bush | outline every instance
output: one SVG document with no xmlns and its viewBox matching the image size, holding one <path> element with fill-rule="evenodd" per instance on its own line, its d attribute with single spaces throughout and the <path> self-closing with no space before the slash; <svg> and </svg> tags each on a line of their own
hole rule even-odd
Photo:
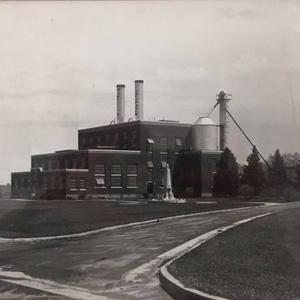
<svg viewBox="0 0 300 300">
<path fill-rule="evenodd" d="M 245 184 L 243 186 L 242 184 L 238 191 L 238 195 L 241 196 L 246 197 L 244 198 L 249 198 L 249 199 L 253 198 L 254 193 L 254 189 L 249 185 Z"/>
<path fill-rule="evenodd" d="M 78 197 L 79 200 L 85 200 L 86 198 L 86 194 L 82 193 L 80 193 Z"/>
<path fill-rule="evenodd" d="M 300 201 L 300 192 L 295 189 L 296 188 L 290 187 L 286 187 L 283 192 L 283 197 L 286 203 L 287 202 L 291 202 Z"/>
<path fill-rule="evenodd" d="M 262 198 L 264 198 L 280 200 L 280 202 L 296 202 L 300 201 L 300 193 L 296 188 L 289 186 L 285 187 L 282 186 L 278 187 L 273 187 L 266 190 L 262 192 Z"/>
</svg>

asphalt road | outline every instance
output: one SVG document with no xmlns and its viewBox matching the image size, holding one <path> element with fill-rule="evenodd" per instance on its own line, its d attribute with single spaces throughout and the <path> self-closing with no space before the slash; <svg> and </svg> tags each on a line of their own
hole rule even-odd
<svg viewBox="0 0 300 300">
<path fill-rule="evenodd" d="M 171 298 L 160 288 L 156 274 L 159 267 L 166 258 L 172 258 L 172 252 L 167 256 L 160 256 L 164 253 L 200 235 L 223 226 L 228 225 L 240 220 L 264 213 L 280 211 L 293 208 L 295 204 L 288 206 L 269 206 L 208 214 L 166 221 L 162 221 L 149 225 L 144 225 L 108 232 L 78 240 L 67 240 L 52 242 L 46 242 L 30 244 L 2 244 L 0 251 L 0 291 L 6 291 L 1 295 L 1 299 L 68 299 L 68 297 L 75 299 L 125 299 L 135 299 L 162 300 Z"/>
</svg>

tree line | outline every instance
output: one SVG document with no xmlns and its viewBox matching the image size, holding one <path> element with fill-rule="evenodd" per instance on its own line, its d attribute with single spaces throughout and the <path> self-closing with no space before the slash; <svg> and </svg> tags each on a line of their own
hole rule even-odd
<svg viewBox="0 0 300 300">
<path fill-rule="evenodd" d="M 300 158 L 298 154 L 292 155 L 286 154 L 282 155 L 279 149 L 275 150 L 274 154 L 270 155 L 267 163 L 262 162 L 256 147 L 252 147 L 252 151 L 247 158 L 247 164 L 243 166 L 243 170 L 240 172 L 235 156 L 229 148 L 225 149 L 217 163 L 217 170 L 213 178 L 213 195 L 216 197 L 232 197 L 241 196 L 250 198 L 259 197 L 283 199 L 287 201 L 291 201 L 300 200 Z M 285 159 L 289 158 L 292 157 L 289 161 L 295 160 L 295 156 L 298 159 L 294 168 L 294 176 L 289 175 L 288 170 L 289 164 L 285 162 Z"/>
</svg>

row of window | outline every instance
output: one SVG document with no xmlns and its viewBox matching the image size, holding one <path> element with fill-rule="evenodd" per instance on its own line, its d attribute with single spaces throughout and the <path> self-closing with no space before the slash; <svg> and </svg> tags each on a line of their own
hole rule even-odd
<svg viewBox="0 0 300 300">
<path fill-rule="evenodd" d="M 167 151 L 168 149 L 168 138 L 166 137 L 162 137 L 160 138 L 160 142 L 159 149 L 162 151 Z M 148 152 L 152 152 L 153 148 L 153 146 L 155 143 L 153 139 L 154 138 L 148 137 L 147 140 L 147 150 Z M 181 148 L 182 144 L 182 138 L 175 138 L 174 140 L 175 146 L 175 150 L 179 150 Z"/>
<path fill-rule="evenodd" d="M 39 161 L 41 162 L 35 161 L 34 166 L 35 168 L 39 168 L 40 167 L 44 170 L 64 169 L 83 169 L 87 168 L 86 163 L 86 158 L 82 157 L 79 161 L 77 158 L 61 160 L 59 159 L 55 161 L 50 161 L 52 160 L 46 161 Z"/>
<path fill-rule="evenodd" d="M 78 190 L 78 182 L 77 178 L 71 178 L 70 181 L 70 189 L 73 190 Z M 86 178 L 80 178 L 79 181 L 79 190 L 86 190 Z"/>
<path fill-rule="evenodd" d="M 123 185 L 122 174 L 122 165 L 120 164 L 112 164 L 110 167 L 110 177 L 111 187 L 122 187 Z M 126 175 L 126 186 L 129 187 L 137 187 L 138 185 L 138 168 L 137 164 L 127 164 Z M 104 164 L 96 164 L 95 167 L 95 187 L 99 187 L 102 188 L 106 187 L 106 165 Z"/>
<path fill-rule="evenodd" d="M 113 144 L 117 145 L 121 145 L 122 143 L 129 144 L 132 146 L 137 146 L 137 134 L 136 130 L 131 132 L 123 132 L 122 134 L 118 133 L 112 134 L 107 134 L 104 136 L 96 136 L 82 137 L 81 139 L 81 143 L 82 147 L 89 146 L 105 146 Z"/>
</svg>

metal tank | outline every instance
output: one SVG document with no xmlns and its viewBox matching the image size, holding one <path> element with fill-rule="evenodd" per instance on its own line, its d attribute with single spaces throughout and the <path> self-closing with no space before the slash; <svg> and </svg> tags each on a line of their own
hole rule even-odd
<svg viewBox="0 0 300 300">
<path fill-rule="evenodd" d="M 192 126 L 192 150 L 196 151 L 199 150 L 218 150 L 218 128 L 217 126 L 210 118 L 206 117 L 200 117 Z"/>
</svg>

